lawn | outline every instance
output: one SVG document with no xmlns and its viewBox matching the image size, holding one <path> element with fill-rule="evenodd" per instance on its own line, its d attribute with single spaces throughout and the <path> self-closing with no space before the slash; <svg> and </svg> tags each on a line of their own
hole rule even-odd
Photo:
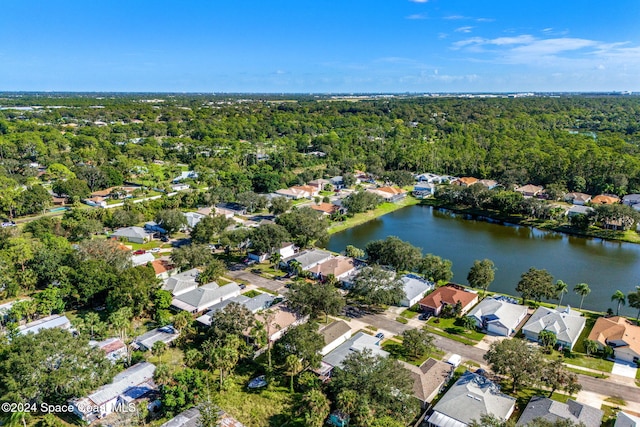
<svg viewBox="0 0 640 427">
<path fill-rule="evenodd" d="M 564 356 L 565 363 L 573 365 L 596 370 L 608 373 L 612 371 L 613 366 L 613 362 L 597 357 L 593 357 L 575 353 L 571 353 Z"/>
<path fill-rule="evenodd" d="M 404 310 L 400 315 L 408 319 L 411 319 L 417 316 L 419 312 L 415 311 L 414 311 L 409 308 L 409 309 Z"/>
<path fill-rule="evenodd" d="M 436 349 L 430 352 L 427 352 L 421 356 L 417 358 L 411 358 L 407 357 L 401 342 L 394 339 L 390 339 L 383 343 L 382 348 L 386 351 L 390 353 L 391 357 L 396 359 L 401 360 L 414 365 L 419 366 L 426 360 L 430 357 L 441 359 L 445 354 L 442 350 Z"/>
<path fill-rule="evenodd" d="M 375 209 L 367 212 L 355 214 L 355 215 L 342 222 L 338 222 L 331 225 L 328 230 L 328 234 L 333 234 L 367 222 L 378 217 L 402 208 L 408 206 L 417 204 L 421 201 L 411 196 L 407 196 L 406 198 L 396 203 L 384 202 Z"/>
<path fill-rule="evenodd" d="M 474 330 L 469 330 L 460 325 L 459 319 L 453 318 L 443 318 L 433 317 L 427 321 L 427 325 L 432 329 L 438 329 L 453 339 L 460 338 L 468 341 L 472 341 L 472 345 L 482 340 L 485 334 Z"/>
</svg>

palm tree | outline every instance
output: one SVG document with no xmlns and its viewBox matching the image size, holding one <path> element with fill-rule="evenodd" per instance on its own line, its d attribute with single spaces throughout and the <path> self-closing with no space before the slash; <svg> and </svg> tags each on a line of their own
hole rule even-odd
<svg viewBox="0 0 640 427">
<path fill-rule="evenodd" d="M 579 296 L 580 294 L 581 298 L 580 309 L 582 309 L 583 302 L 585 297 L 590 294 L 591 291 L 587 283 L 581 283 L 577 285 L 573 289 Z"/>
<path fill-rule="evenodd" d="M 559 308 L 562 304 L 563 295 L 567 293 L 568 293 L 568 286 L 564 281 L 560 280 L 559 279 L 556 283 L 556 291 L 559 296 L 559 302 L 558 306 Z"/>
<path fill-rule="evenodd" d="M 296 260 L 292 260 L 289 264 L 290 270 L 297 276 L 301 274 L 302 270 L 302 266 L 300 262 Z"/>
<path fill-rule="evenodd" d="M 302 370 L 303 366 L 301 360 L 297 356 L 293 354 L 289 354 L 286 358 L 285 363 L 285 367 L 287 372 L 290 376 L 290 392 L 293 393 L 293 379 L 296 374 Z"/>
<path fill-rule="evenodd" d="M 640 286 L 636 286 L 636 291 L 628 294 L 627 299 L 628 302 L 630 307 L 638 309 L 638 314 L 636 320 L 637 324 L 640 320 Z"/>
<path fill-rule="evenodd" d="M 617 305 L 616 316 L 620 315 L 619 314 L 619 310 L 621 305 L 625 305 L 626 301 L 626 297 L 624 293 L 622 291 L 618 290 L 611 296 L 611 301 L 617 301 Z"/>
<path fill-rule="evenodd" d="M 274 269 L 278 269 L 282 256 L 279 252 L 274 252 L 270 255 L 269 260 L 273 265 L 274 267 Z"/>
</svg>

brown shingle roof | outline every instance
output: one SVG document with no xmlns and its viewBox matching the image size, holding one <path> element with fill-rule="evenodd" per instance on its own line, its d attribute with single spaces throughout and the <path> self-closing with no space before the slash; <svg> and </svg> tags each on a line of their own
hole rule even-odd
<svg viewBox="0 0 640 427">
<path fill-rule="evenodd" d="M 344 320 L 340 320 L 332 323 L 322 328 L 318 331 L 324 338 L 325 345 L 328 345 L 335 341 L 338 338 L 342 336 L 352 329 L 350 327 Z"/>
<path fill-rule="evenodd" d="M 315 210 L 329 214 L 332 214 L 338 211 L 339 207 L 330 203 L 321 203 L 317 205 L 311 205 L 310 207 Z"/>
<path fill-rule="evenodd" d="M 378 189 L 376 190 L 381 191 L 387 193 L 391 195 L 403 194 L 407 192 L 406 191 L 398 187 L 394 187 L 387 186 L 383 187 L 376 188 Z"/>
<path fill-rule="evenodd" d="M 449 364 L 442 362 L 432 358 L 429 358 L 424 362 L 419 367 L 405 362 L 400 362 L 404 367 L 410 371 L 412 378 L 414 382 L 413 386 L 413 390 L 415 397 L 424 402 L 437 390 L 439 389 L 450 376 L 453 366 Z"/>
<path fill-rule="evenodd" d="M 455 181 L 457 181 L 460 185 L 464 184 L 463 185 L 469 186 L 479 181 L 477 178 L 473 177 L 462 177 Z"/>
<path fill-rule="evenodd" d="M 464 308 L 466 306 L 478 296 L 476 294 L 459 289 L 452 286 L 444 286 L 437 289 L 423 299 L 419 301 L 419 304 L 435 309 L 441 308 L 442 304 L 455 305 L 459 300 Z"/>
<path fill-rule="evenodd" d="M 355 268 L 353 259 L 346 257 L 335 257 L 319 264 L 310 269 L 309 271 L 316 274 L 320 274 L 326 277 L 330 274 L 332 274 L 337 277 Z"/>
<path fill-rule="evenodd" d="M 173 267 L 169 261 L 163 260 L 159 259 L 155 260 L 151 263 L 153 268 L 156 275 L 164 273 L 173 269 Z"/>
<path fill-rule="evenodd" d="M 606 346 L 608 341 L 624 341 L 632 351 L 640 355 L 640 327 L 633 325 L 633 323 L 625 318 L 618 316 L 608 318 L 601 317 L 597 319 L 587 339 L 599 342 L 601 345 Z"/>
</svg>

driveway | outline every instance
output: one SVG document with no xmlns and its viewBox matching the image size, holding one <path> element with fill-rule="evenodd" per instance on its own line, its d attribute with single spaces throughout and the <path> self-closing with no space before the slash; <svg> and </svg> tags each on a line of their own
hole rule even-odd
<svg viewBox="0 0 640 427">
<path fill-rule="evenodd" d="M 611 373 L 617 375 L 629 378 L 635 379 L 637 371 L 637 365 L 622 361 L 618 360 L 615 360 Z"/>
<path fill-rule="evenodd" d="M 284 294 L 287 290 L 285 287 L 286 282 L 284 282 L 268 279 L 250 272 L 242 270 L 229 270 L 227 275 L 235 279 L 240 279 L 245 281 L 259 288 L 264 288 L 269 290 L 273 292 Z"/>
</svg>

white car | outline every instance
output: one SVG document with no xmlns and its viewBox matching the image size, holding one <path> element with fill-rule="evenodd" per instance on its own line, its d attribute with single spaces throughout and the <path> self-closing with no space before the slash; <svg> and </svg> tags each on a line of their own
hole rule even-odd
<svg viewBox="0 0 640 427">
<path fill-rule="evenodd" d="M 160 248 L 152 248 L 148 250 L 148 252 L 155 253 L 156 253 L 160 252 Z"/>
</svg>

